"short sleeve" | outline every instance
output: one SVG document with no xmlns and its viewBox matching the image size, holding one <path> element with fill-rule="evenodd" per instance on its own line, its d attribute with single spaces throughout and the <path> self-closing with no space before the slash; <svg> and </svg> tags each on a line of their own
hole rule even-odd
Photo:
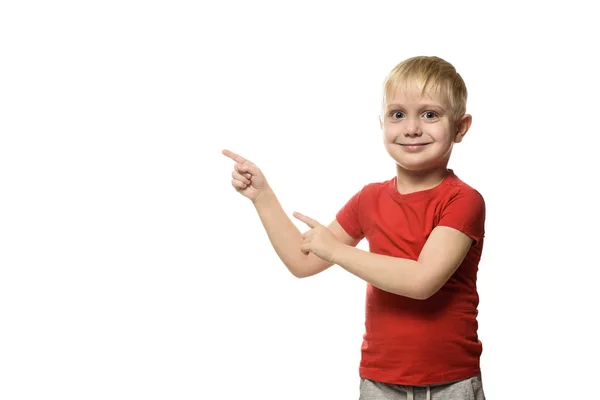
<svg viewBox="0 0 600 400">
<path fill-rule="evenodd" d="M 360 224 L 360 220 L 359 216 L 360 212 L 359 204 L 361 195 L 364 188 L 362 190 L 353 195 L 347 203 L 340 209 L 336 215 L 336 219 L 345 231 L 353 238 L 359 240 L 363 238 L 364 234 Z"/>
<path fill-rule="evenodd" d="M 485 225 L 486 209 L 485 202 L 480 193 L 473 189 L 461 189 L 449 202 L 443 210 L 438 225 L 451 227 L 464 233 L 473 239 L 476 245 L 485 236 Z"/>
</svg>

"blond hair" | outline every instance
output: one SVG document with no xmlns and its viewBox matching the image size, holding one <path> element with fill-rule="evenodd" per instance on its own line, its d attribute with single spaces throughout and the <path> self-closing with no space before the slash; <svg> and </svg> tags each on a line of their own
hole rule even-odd
<svg viewBox="0 0 600 400">
<path fill-rule="evenodd" d="M 467 88 L 462 78 L 453 65 L 446 61 L 436 56 L 417 56 L 405 60 L 400 63 L 389 73 L 384 82 L 383 87 L 383 97 L 382 108 L 384 108 L 388 98 L 399 87 L 407 93 L 416 91 L 422 96 L 428 96 L 431 92 L 441 95 L 446 104 L 451 110 L 451 115 L 455 121 L 465 114 L 466 110 L 467 94 Z"/>
</svg>

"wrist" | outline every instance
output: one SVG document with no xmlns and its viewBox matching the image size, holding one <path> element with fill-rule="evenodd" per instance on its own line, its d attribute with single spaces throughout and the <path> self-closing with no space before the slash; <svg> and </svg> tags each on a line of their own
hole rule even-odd
<svg viewBox="0 0 600 400">
<path fill-rule="evenodd" d="M 252 201 L 253 205 L 256 207 L 262 206 L 263 204 L 271 202 L 271 201 L 275 196 L 273 190 L 267 185 Z"/>
<path fill-rule="evenodd" d="M 332 249 L 331 256 L 329 261 L 333 264 L 340 265 L 340 263 L 342 263 L 343 258 L 343 254 L 348 250 L 346 249 L 351 247 L 349 246 L 348 246 L 341 242 L 338 242 Z"/>
</svg>

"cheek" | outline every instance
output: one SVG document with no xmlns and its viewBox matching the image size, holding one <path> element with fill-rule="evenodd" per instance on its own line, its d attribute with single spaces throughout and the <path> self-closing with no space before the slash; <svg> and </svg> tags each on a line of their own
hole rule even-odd
<svg viewBox="0 0 600 400">
<path fill-rule="evenodd" d="M 383 136 L 386 141 L 395 141 L 398 135 L 398 129 L 393 129 L 396 127 L 391 127 L 388 125 L 383 127 Z"/>
<path fill-rule="evenodd" d="M 435 137 L 439 140 L 446 141 L 453 141 L 454 138 L 450 131 L 447 127 L 441 126 L 435 126 L 437 127 L 432 127 L 429 131 L 430 134 Z"/>
</svg>

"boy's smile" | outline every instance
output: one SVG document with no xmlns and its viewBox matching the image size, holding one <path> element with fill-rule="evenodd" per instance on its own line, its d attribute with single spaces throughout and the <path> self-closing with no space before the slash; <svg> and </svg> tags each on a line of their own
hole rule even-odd
<svg viewBox="0 0 600 400">
<path fill-rule="evenodd" d="M 422 150 L 431 143 L 409 143 L 405 144 L 403 143 L 399 143 L 399 145 L 403 147 L 406 151 L 413 152 L 421 151 Z"/>
</svg>

